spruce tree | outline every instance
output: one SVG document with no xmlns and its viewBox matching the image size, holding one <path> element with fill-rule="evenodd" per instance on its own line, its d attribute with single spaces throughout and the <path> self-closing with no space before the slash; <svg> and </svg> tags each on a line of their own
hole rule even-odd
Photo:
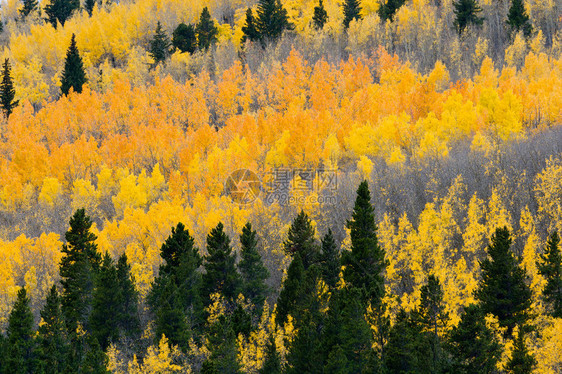
<svg viewBox="0 0 562 374">
<path fill-rule="evenodd" d="M 242 44 L 249 40 L 253 42 L 259 40 L 261 36 L 257 29 L 256 22 L 254 18 L 252 9 L 248 8 L 246 12 L 245 24 L 242 28 L 243 36 L 241 40 Z"/>
<path fill-rule="evenodd" d="M 346 251 L 342 253 L 342 265 L 346 267 L 343 274 L 345 282 L 361 290 L 364 294 L 364 300 L 366 304 L 370 302 L 374 308 L 378 305 L 384 294 L 384 274 L 387 264 L 384 258 L 384 251 L 379 244 L 376 234 L 377 228 L 375 224 L 374 210 L 370 202 L 370 193 L 367 182 L 363 181 L 360 185 L 357 191 L 357 196 L 352 215 L 352 219 L 347 222 L 347 226 L 351 231 L 351 251 Z"/>
<path fill-rule="evenodd" d="M 164 62 L 167 58 L 169 56 L 171 43 L 168 37 L 162 27 L 159 20 L 156 27 L 155 32 L 150 43 L 150 47 L 149 54 L 154 62 L 154 66 L 161 62 Z"/>
<path fill-rule="evenodd" d="M 419 344 L 419 341 L 423 334 L 421 326 L 414 321 L 404 309 L 400 309 L 396 317 L 396 321 L 389 331 L 387 343 L 384 348 L 385 352 L 384 357 L 384 365 L 386 372 L 391 374 L 406 373 L 413 373 L 417 372 L 423 361 L 419 358 L 431 356 L 429 347 Z"/>
<path fill-rule="evenodd" d="M 173 32 L 172 39 L 172 44 L 175 48 L 180 50 L 182 53 L 187 52 L 191 54 L 194 53 L 197 47 L 197 39 L 195 29 L 191 24 L 187 25 L 184 23 L 180 23 Z"/>
<path fill-rule="evenodd" d="M 459 35 L 461 35 L 467 27 L 471 24 L 477 26 L 482 25 L 483 21 L 483 18 L 478 16 L 482 11 L 476 0 L 460 0 L 453 2 L 455 18 L 454 24 L 456 28 Z"/>
<path fill-rule="evenodd" d="M 528 318 L 528 310 L 531 304 L 531 292 L 526 282 L 525 270 L 519 267 L 516 259 L 510 248 L 512 242 L 508 228 L 504 227 L 496 230 L 487 249 L 488 257 L 481 262 L 482 278 L 475 295 L 480 302 L 484 313 L 491 313 L 498 318 L 500 326 L 507 327 L 507 335 L 510 336 L 513 329 L 516 325 L 524 326 Z"/>
<path fill-rule="evenodd" d="M 329 229 L 327 234 L 322 239 L 321 267 L 322 271 L 322 277 L 324 281 L 330 289 L 335 289 L 339 281 L 339 276 L 341 268 L 340 257 L 339 251 L 336 245 L 331 229 Z"/>
<path fill-rule="evenodd" d="M 21 288 L 18 292 L 16 301 L 8 318 L 7 335 L 7 340 L 5 343 L 5 360 L 2 364 L 5 373 L 14 373 L 31 374 L 36 372 L 38 363 L 36 357 L 35 340 L 33 328 L 33 316 L 31 311 L 29 298 L 27 296 L 25 288 Z"/>
<path fill-rule="evenodd" d="M 119 339 L 120 333 L 119 328 L 121 313 L 122 293 L 118 283 L 117 270 L 110 256 L 107 252 L 104 256 L 103 261 L 96 279 L 92 300 L 92 309 L 89 326 L 93 336 L 101 346 L 103 350 L 107 349 L 110 343 L 115 343 Z"/>
<path fill-rule="evenodd" d="M 362 17 L 360 13 L 361 11 L 361 7 L 360 0 L 345 0 L 343 7 L 344 18 L 343 22 L 344 28 L 348 28 L 351 21 L 355 19 L 356 20 L 360 20 Z"/>
<path fill-rule="evenodd" d="M 64 26 L 65 22 L 71 17 L 72 13 L 80 7 L 80 0 L 51 0 L 45 7 L 45 12 L 47 16 L 46 21 L 52 24 L 55 29 L 57 28 L 57 22 Z"/>
<path fill-rule="evenodd" d="M 258 241 L 256 237 L 257 233 L 252 228 L 251 224 L 247 223 L 243 228 L 240 236 L 241 250 L 241 259 L 238 265 L 242 280 L 242 293 L 249 302 L 255 306 L 255 315 L 260 316 L 264 303 L 269 292 L 269 287 L 264 283 L 269 276 L 269 272 L 263 264 L 262 259 L 257 246 Z"/>
<path fill-rule="evenodd" d="M 64 372 L 67 365 L 66 359 L 69 351 L 68 342 L 64 320 L 62 315 L 59 296 L 55 285 L 53 285 L 46 299 L 46 303 L 40 313 L 42 322 L 39 326 L 37 340 L 37 354 L 40 364 L 40 368 L 39 372 L 46 374 L 54 374 Z"/>
<path fill-rule="evenodd" d="M 283 242 L 283 246 L 286 253 L 293 257 L 294 257 L 296 253 L 299 253 L 305 270 L 319 261 L 319 255 L 320 255 L 318 246 L 315 242 L 315 230 L 307 214 L 302 210 L 293 221 L 290 228 L 289 228 L 287 240 Z"/>
<path fill-rule="evenodd" d="M 384 22 L 388 21 L 393 22 L 394 16 L 395 14 L 405 2 L 405 0 L 387 0 L 386 2 L 382 2 L 378 10 L 378 14 L 382 21 Z"/>
<path fill-rule="evenodd" d="M 511 357 L 507 363 L 506 368 L 507 373 L 514 374 L 531 374 L 537 363 L 536 359 L 529 352 L 525 344 L 524 337 L 525 337 L 524 328 L 520 328 L 514 343 L 514 349 Z"/>
<path fill-rule="evenodd" d="M 71 88 L 77 93 L 81 93 L 83 84 L 87 81 L 82 60 L 80 56 L 79 51 L 76 45 L 75 35 L 72 33 L 71 43 L 67 51 L 63 73 L 61 81 L 61 90 L 62 94 L 67 95 Z"/>
<path fill-rule="evenodd" d="M 90 17 L 92 16 L 93 10 L 96 4 L 96 0 L 85 0 L 84 3 L 84 8 Z"/>
<path fill-rule="evenodd" d="M 484 374 L 496 372 L 496 364 L 500 361 L 502 349 L 493 332 L 486 326 L 485 317 L 480 308 L 476 305 L 472 304 L 465 308 L 458 326 L 454 327 L 449 334 L 448 345 L 448 351 L 451 355 L 451 370 L 456 373 L 463 374 L 480 373 Z"/>
<path fill-rule="evenodd" d="M 211 353 L 208 359 L 211 365 L 217 373 L 226 374 L 236 374 L 240 373 L 240 366 L 237 360 L 237 352 L 236 337 L 231 319 L 225 315 L 221 315 L 218 319 L 208 327 L 208 332 L 207 336 L 208 348 Z"/>
<path fill-rule="evenodd" d="M 284 282 L 277 301 L 276 316 L 276 321 L 278 325 L 283 326 L 287 321 L 288 314 L 292 314 L 301 291 L 302 284 L 305 277 L 305 270 L 301 258 L 300 253 L 297 252 L 293 258 L 287 272 L 287 276 Z"/>
<path fill-rule="evenodd" d="M 511 0 L 511 5 L 508 14 L 506 23 L 515 31 L 522 31 L 526 37 L 530 36 L 532 32 L 532 28 L 529 17 L 526 11 L 523 0 Z"/>
<path fill-rule="evenodd" d="M 111 374 L 107 367 L 109 361 L 107 356 L 102 349 L 100 345 L 95 337 L 89 336 L 88 339 L 88 349 L 83 361 L 81 369 L 79 372 L 85 374 Z"/>
<path fill-rule="evenodd" d="M 323 0 L 319 0 L 319 4 L 314 9 L 313 21 L 314 27 L 318 30 L 322 30 L 324 26 L 328 19 L 328 16 L 323 4 Z"/>
<path fill-rule="evenodd" d="M 551 315 L 556 318 L 562 318 L 562 255 L 560 249 L 560 237 L 556 231 L 550 235 L 545 249 L 544 254 L 540 255 L 540 259 L 537 263 L 537 265 L 539 272 L 546 280 L 546 284 L 542 292 L 543 299 Z"/>
<path fill-rule="evenodd" d="M 197 35 L 198 41 L 198 45 L 199 49 L 203 50 L 207 50 L 210 46 L 216 42 L 217 38 L 218 30 L 213 20 L 207 7 L 202 10 L 199 21 L 196 26 L 195 30 Z"/>
<path fill-rule="evenodd" d="M 65 235 L 67 243 L 62 247 L 63 256 L 60 265 L 60 272 L 62 288 L 61 302 L 62 310 L 69 332 L 75 332 L 79 322 L 86 327 L 91 307 L 92 292 L 94 287 L 95 274 L 101 261 L 95 242 L 96 236 L 90 230 L 92 223 L 90 217 L 86 215 L 84 209 L 78 209 L 70 220 L 70 228 Z"/>
<path fill-rule="evenodd" d="M 119 304 L 119 323 L 118 321 L 119 330 L 126 336 L 133 338 L 137 337 L 140 332 L 140 323 L 138 313 L 138 293 L 135 288 L 134 280 L 130 272 L 130 266 L 128 263 L 126 254 L 124 253 L 118 258 L 117 269 L 117 285 L 121 294 L 121 300 Z"/>
<path fill-rule="evenodd" d="M 154 324 L 155 336 L 155 345 L 159 342 L 163 334 L 167 337 L 170 343 L 176 345 L 185 350 L 188 348 L 188 342 L 191 335 L 190 322 L 182 303 L 182 296 L 174 280 L 174 277 L 163 280 L 159 285 L 159 298 L 156 305 L 152 304 L 151 306 L 155 316 Z"/>
<path fill-rule="evenodd" d="M 22 3 L 23 3 L 23 7 L 19 10 L 19 12 L 22 18 L 26 18 L 29 14 L 37 9 L 38 4 L 37 0 L 23 0 Z"/>
<path fill-rule="evenodd" d="M 293 26 L 289 21 L 287 12 L 283 7 L 280 0 L 258 0 L 257 13 L 255 21 L 256 27 L 262 41 L 267 42 L 274 42 L 282 35 L 285 30 L 292 30 Z"/>
<path fill-rule="evenodd" d="M 12 112 L 14 108 L 18 105 L 19 101 L 14 100 L 15 96 L 15 90 L 13 85 L 13 81 L 11 75 L 11 69 L 9 59 L 6 58 L 4 63 L 2 66 L 2 80 L 0 84 L 0 106 L 6 117 L 8 118 Z"/>
<path fill-rule="evenodd" d="M 281 374 L 282 372 L 281 361 L 280 356 L 277 350 L 274 334 L 270 334 L 269 337 L 268 342 L 266 346 L 265 357 L 263 366 L 259 372 L 261 374 Z"/>
</svg>

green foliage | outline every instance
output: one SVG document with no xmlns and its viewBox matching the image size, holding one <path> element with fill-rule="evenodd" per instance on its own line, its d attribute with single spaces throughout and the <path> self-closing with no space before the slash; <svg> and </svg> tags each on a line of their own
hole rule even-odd
<svg viewBox="0 0 562 374">
<path fill-rule="evenodd" d="M 140 332 L 140 323 L 138 313 L 138 293 L 135 288 L 135 283 L 133 278 L 130 273 L 130 266 L 127 261 L 127 257 L 124 252 L 118 259 L 117 268 L 117 285 L 121 294 L 121 298 L 119 304 L 119 316 L 118 325 L 121 332 L 126 336 L 133 338 L 137 337 Z"/>
<path fill-rule="evenodd" d="M 301 258 L 300 253 L 297 252 L 293 258 L 287 271 L 287 275 L 277 301 L 276 318 L 277 325 L 282 325 L 286 323 L 288 315 L 293 313 L 301 290 L 301 284 L 303 283 L 305 275 L 305 270 Z"/>
<path fill-rule="evenodd" d="M 556 231 L 550 235 L 545 249 L 544 254 L 540 255 L 540 260 L 536 262 L 539 273 L 546 279 L 546 284 L 543 290 L 543 299 L 549 309 L 550 314 L 556 318 L 562 318 L 562 255 L 560 249 L 560 237 Z"/>
<path fill-rule="evenodd" d="M 329 229 L 327 234 L 322 239 L 322 243 L 321 261 L 322 277 L 324 281 L 331 289 L 335 289 L 338 283 L 341 267 L 339 250 L 336 245 L 331 229 Z"/>
<path fill-rule="evenodd" d="M 91 299 L 94 286 L 95 274 L 99 267 L 100 257 L 95 243 L 96 237 L 90 230 L 92 223 L 90 217 L 86 215 L 84 209 L 78 209 L 70 220 L 70 228 L 65 235 L 67 243 L 62 247 L 63 256 L 60 266 L 60 272 L 62 288 L 62 296 L 61 300 L 62 310 L 69 332 L 75 331 L 79 322 L 83 327 L 87 324 L 91 307 Z"/>
<path fill-rule="evenodd" d="M 257 233 L 252 228 L 251 224 L 247 223 L 243 228 L 240 236 L 241 250 L 241 259 L 238 265 L 242 280 L 242 293 L 249 302 L 255 306 L 256 316 L 260 316 L 265 300 L 269 293 L 269 287 L 265 284 L 265 280 L 269 277 L 269 272 L 262 262 L 262 258 L 257 247 L 258 241 L 256 237 Z"/>
<path fill-rule="evenodd" d="M 281 359 L 279 354 L 277 350 L 275 339 L 273 334 L 270 334 L 268 342 L 266 348 L 264 364 L 262 368 L 259 372 L 261 374 L 281 374 L 282 370 L 281 363 Z"/>
<path fill-rule="evenodd" d="M 77 48 L 74 34 L 72 34 L 71 43 L 67 51 L 63 73 L 61 81 L 61 90 L 62 94 L 67 95 L 71 88 L 77 93 L 81 93 L 83 84 L 87 82 L 82 59 Z"/>
<path fill-rule="evenodd" d="M 108 358 L 100 346 L 97 340 L 93 337 L 89 337 L 88 342 L 88 350 L 84 358 L 80 372 L 84 374 L 110 374 L 110 372 L 107 368 L 108 362 Z"/>
<path fill-rule="evenodd" d="M 33 316 L 30 307 L 30 302 L 27 296 L 25 288 L 21 288 L 18 292 L 16 301 L 8 318 L 7 335 L 7 342 L 5 342 L 4 355 L 5 361 L 1 364 L 5 366 L 4 373 L 34 373 L 38 364 L 35 353 L 35 340 L 33 328 Z"/>
<path fill-rule="evenodd" d="M 228 317 L 224 315 L 220 315 L 218 320 L 209 326 L 207 337 L 209 343 L 208 348 L 210 350 L 211 354 L 208 359 L 210 367 L 214 367 L 217 373 L 226 374 L 235 374 L 240 373 L 240 366 L 237 360 L 237 356 L 236 337 L 232 320 Z"/>
<path fill-rule="evenodd" d="M 0 107 L 4 113 L 6 117 L 9 117 L 15 107 L 16 107 L 20 101 L 14 100 L 15 96 L 15 91 L 11 74 L 11 69 L 9 59 L 6 58 L 2 66 L 2 80 L 0 84 Z"/>
<path fill-rule="evenodd" d="M 243 36 L 241 40 L 242 44 L 249 40 L 253 42 L 259 40 L 260 40 L 261 36 L 257 29 L 256 22 L 254 18 L 252 9 L 248 8 L 246 12 L 245 24 L 242 28 Z"/>
<path fill-rule="evenodd" d="M 524 269 L 518 266 L 517 261 L 510 248 L 512 242 L 508 228 L 504 227 L 496 230 L 487 249 L 489 258 L 484 259 L 481 263 L 482 279 L 475 295 L 480 301 L 484 313 L 491 313 L 498 318 L 500 326 L 507 327 L 507 334 L 510 335 L 516 325 L 524 326 L 528 319 L 528 309 L 531 304 L 531 292 L 525 281 L 526 277 Z"/>
<path fill-rule="evenodd" d="M 149 55 L 153 60 L 155 65 L 166 60 L 170 53 L 170 49 L 171 43 L 168 37 L 165 32 L 162 28 L 160 21 L 158 21 L 153 37 L 150 43 Z"/>
<path fill-rule="evenodd" d="M 478 26 L 478 25 L 482 25 L 484 19 L 478 16 L 482 11 L 476 0 L 461 0 L 453 2 L 454 9 L 455 19 L 454 23 L 456 28 L 459 35 L 461 35 L 464 31 L 470 24 Z"/>
<path fill-rule="evenodd" d="M 37 354 L 40 365 L 40 372 L 47 374 L 54 374 L 63 372 L 67 364 L 66 360 L 69 349 L 65 325 L 61 310 L 60 299 L 55 285 L 53 285 L 47 297 L 45 305 L 41 311 L 41 316 L 42 324 L 38 327 L 37 344 Z"/>
<path fill-rule="evenodd" d="M 23 7 L 19 10 L 19 12 L 22 18 L 24 18 L 37 9 L 38 4 L 37 0 L 23 0 L 22 3 L 23 3 Z"/>
<path fill-rule="evenodd" d="M 318 30 L 322 30 L 324 26 L 328 19 L 328 16 L 323 4 L 323 0 L 319 0 L 319 4 L 314 9 L 313 19 L 314 27 Z"/>
<path fill-rule="evenodd" d="M 255 21 L 256 27 L 261 39 L 265 42 L 272 42 L 278 39 L 282 35 L 285 30 L 292 30 L 293 26 L 289 21 L 287 12 L 283 7 L 280 0 L 259 0 L 257 7 L 257 16 Z"/>
<path fill-rule="evenodd" d="M 466 307 L 461 317 L 460 323 L 452 329 L 449 335 L 448 351 L 452 357 L 452 361 L 451 368 L 453 372 L 461 374 L 481 373 L 483 374 L 496 372 L 496 365 L 500 359 L 502 349 L 493 332 L 486 325 L 484 315 L 479 306 L 473 304 Z"/>
<path fill-rule="evenodd" d="M 295 253 L 299 253 L 301 259 L 305 270 L 306 270 L 312 265 L 318 262 L 319 258 L 319 249 L 314 239 L 315 230 L 307 214 L 302 210 L 294 220 L 288 232 L 288 236 L 287 240 L 283 242 L 283 246 L 286 253 L 295 258 Z"/>
<path fill-rule="evenodd" d="M 515 340 L 514 345 L 514 349 L 511 357 L 507 363 L 506 367 L 507 373 L 514 374 L 529 374 L 533 372 L 533 370 L 537 363 L 536 359 L 530 354 L 525 344 L 524 338 L 525 336 L 524 329 L 520 329 Z"/>
<path fill-rule="evenodd" d="M 87 12 L 89 16 L 92 16 L 92 13 L 94 8 L 96 4 L 96 0 L 85 0 L 84 3 L 84 8 Z"/>
<path fill-rule="evenodd" d="M 47 16 L 46 21 L 50 23 L 56 30 L 57 26 L 57 22 L 64 26 L 65 22 L 71 17 L 72 13 L 80 7 L 80 0 L 51 0 L 45 7 L 44 9 Z"/>
<path fill-rule="evenodd" d="M 200 17 L 199 22 L 196 26 L 195 30 L 197 35 L 199 49 L 203 50 L 207 50 L 210 46 L 216 42 L 217 38 L 218 30 L 211 16 L 207 7 L 202 10 Z"/>
<path fill-rule="evenodd" d="M 363 181 L 359 186 L 351 220 L 347 222 L 347 226 L 351 231 L 351 251 L 342 252 L 342 265 L 346 267 L 343 274 L 345 282 L 357 288 L 363 292 L 365 305 L 369 302 L 374 306 L 378 305 L 384 294 L 384 279 L 383 274 L 386 268 L 387 262 L 384 258 L 384 251 L 379 244 L 376 234 L 377 228 L 375 224 L 374 214 L 374 210 L 370 202 L 370 193 L 367 182 Z"/>
<path fill-rule="evenodd" d="M 507 24 L 515 31 L 522 31 L 526 37 L 530 36 L 532 32 L 532 26 L 528 15 L 525 8 L 523 0 L 511 0 L 511 5 L 507 17 Z"/>
<path fill-rule="evenodd" d="M 194 53 L 197 47 L 197 39 L 195 29 L 191 24 L 187 25 L 184 23 L 180 23 L 173 32 L 172 39 L 172 44 L 174 47 L 182 52 Z"/>
<path fill-rule="evenodd" d="M 353 19 L 360 20 L 362 17 L 360 13 L 361 9 L 360 0 L 345 0 L 343 5 L 343 9 L 344 17 L 343 24 L 346 29 L 348 28 L 350 23 Z"/>
</svg>

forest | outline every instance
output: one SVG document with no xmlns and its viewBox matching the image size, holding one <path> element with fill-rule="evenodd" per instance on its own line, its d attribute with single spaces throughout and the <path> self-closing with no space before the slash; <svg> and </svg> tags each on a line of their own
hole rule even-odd
<svg viewBox="0 0 562 374">
<path fill-rule="evenodd" d="M 557 0 L 84 0 L 8 0 L 0 8 L 0 373 L 562 373 L 562 259 L 559 234 L 562 224 L 562 4 Z"/>
</svg>

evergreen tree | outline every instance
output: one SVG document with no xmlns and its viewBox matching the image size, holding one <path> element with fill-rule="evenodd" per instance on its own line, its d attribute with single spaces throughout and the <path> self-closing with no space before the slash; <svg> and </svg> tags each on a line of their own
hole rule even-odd
<svg viewBox="0 0 562 374">
<path fill-rule="evenodd" d="M 301 286 L 304 280 L 305 272 L 303 264 L 299 253 L 297 251 L 287 271 L 287 276 L 283 283 L 283 285 L 277 301 L 276 318 L 277 325 L 283 326 L 287 321 L 288 314 L 293 314 L 292 312 L 295 308 L 299 296 L 301 292 Z"/>
<path fill-rule="evenodd" d="M 240 289 L 241 284 L 241 280 L 235 266 L 236 258 L 236 253 L 232 253 L 229 237 L 224 232 L 224 227 L 221 222 L 207 235 L 207 250 L 208 254 L 205 258 L 204 266 L 205 270 L 202 282 L 202 294 L 205 306 L 209 304 L 211 294 L 218 292 L 228 301 L 235 301 Z"/>
<path fill-rule="evenodd" d="M 331 229 L 329 229 L 327 234 L 322 239 L 322 246 L 321 260 L 322 276 L 324 281 L 331 289 L 335 289 L 338 283 L 341 267 L 339 250 L 336 245 Z"/>
<path fill-rule="evenodd" d="M 6 117 L 9 117 L 15 107 L 18 105 L 19 101 L 14 100 L 15 96 L 15 90 L 13 85 L 13 81 L 11 75 L 11 69 L 9 59 L 6 58 L 4 63 L 2 66 L 2 81 L 0 84 L 0 106 Z"/>
<path fill-rule="evenodd" d="M 526 37 L 531 36 L 532 28 L 529 17 L 526 11 L 523 0 L 511 0 L 511 5 L 508 13 L 507 24 L 511 26 L 512 30 L 518 31 L 522 31 Z"/>
<path fill-rule="evenodd" d="M 207 50 L 210 46 L 216 42 L 217 38 L 218 30 L 213 20 L 207 7 L 202 10 L 200 17 L 199 22 L 196 26 L 195 30 L 197 35 L 198 41 L 198 45 L 199 49 L 203 50 Z"/>
<path fill-rule="evenodd" d="M 121 300 L 119 304 L 119 321 L 118 323 L 119 329 L 124 335 L 132 338 L 137 337 L 140 332 L 140 323 L 138 313 L 138 293 L 135 288 L 134 280 L 130 272 L 130 266 L 127 261 L 127 257 L 124 252 L 118 259 L 117 268 L 117 283 L 121 296 Z"/>
<path fill-rule="evenodd" d="M 260 317 L 264 302 L 269 292 L 269 287 L 265 284 L 265 280 L 269 277 L 269 273 L 266 267 L 263 265 L 262 258 L 257 248 L 257 244 L 256 231 L 253 231 L 250 222 L 243 227 L 240 237 L 241 249 L 241 259 L 238 265 L 242 280 L 242 293 L 249 302 L 255 306 L 255 314 Z"/>
<path fill-rule="evenodd" d="M 323 0 L 319 0 L 319 5 L 314 8 L 314 12 L 313 19 L 314 27 L 318 30 L 322 30 L 324 26 L 328 19 L 328 16 L 323 4 Z"/>
<path fill-rule="evenodd" d="M 282 372 L 281 361 L 280 356 L 277 350 L 275 339 L 274 335 L 270 333 L 268 342 L 266 346 L 265 356 L 264 363 L 262 369 L 258 372 L 261 374 L 281 374 Z"/>
<path fill-rule="evenodd" d="M 257 7 L 257 16 L 255 20 L 256 28 L 260 36 L 260 39 L 266 42 L 272 42 L 277 40 L 285 30 L 292 30 L 293 26 L 289 21 L 287 12 L 283 7 L 280 0 L 259 0 Z"/>
<path fill-rule="evenodd" d="M 395 14 L 405 2 L 405 0 L 387 0 L 386 2 L 382 2 L 379 7 L 378 12 L 379 16 L 383 22 L 389 21 L 393 23 L 394 16 Z"/>
<path fill-rule="evenodd" d="M 537 262 L 537 266 L 540 274 L 546 279 L 546 284 L 543 290 L 543 299 L 550 310 L 549 311 L 552 316 L 556 318 L 562 318 L 562 255 L 560 249 L 560 237 L 556 231 L 550 235 L 545 249 L 544 254 L 540 255 L 540 261 Z"/>
<path fill-rule="evenodd" d="M 92 309 L 89 326 L 93 336 L 101 346 L 103 350 L 107 349 L 110 343 L 115 342 L 119 339 L 119 326 L 121 315 L 122 291 L 118 283 L 117 270 L 109 254 L 107 252 L 104 256 L 103 261 L 98 274 L 92 300 Z"/>
<path fill-rule="evenodd" d="M 61 310 L 60 299 L 55 285 L 53 285 L 47 297 L 45 305 L 41 311 L 42 325 L 41 323 L 38 329 L 37 345 L 38 343 L 37 354 L 40 365 L 40 372 L 47 374 L 54 374 L 64 372 L 66 365 L 66 358 L 69 350 L 64 321 Z"/>
<path fill-rule="evenodd" d="M 27 296 L 25 288 L 21 288 L 18 292 L 16 301 L 8 318 L 7 335 L 7 340 L 5 344 L 4 352 L 5 360 L 2 364 L 5 373 L 27 373 L 31 374 L 36 372 L 36 368 L 38 364 L 36 357 L 35 342 L 33 327 L 33 316 L 30 307 L 30 302 Z"/>
<path fill-rule="evenodd" d="M 19 11 L 20 14 L 22 18 L 26 18 L 29 14 L 37 9 L 38 4 L 37 0 L 22 0 L 23 6 Z"/>
<path fill-rule="evenodd" d="M 96 4 L 96 0 L 85 0 L 84 3 L 84 8 L 87 12 L 90 17 L 92 16 L 93 10 Z"/>
<path fill-rule="evenodd" d="M 343 9 L 344 17 L 343 24 L 346 29 L 348 28 L 350 23 L 353 19 L 360 20 L 362 17 L 360 13 L 361 9 L 360 0 L 345 0 L 343 5 Z"/>
<path fill-rule="evenodd" d="M 91 219 L 85 213 L 84 209 L 78 209 L 70 220 L 70 229 L 66 232 L 65 236 L 67 243 L 63 245 L 62 251 L 63 255 L 60 265 L 60 272 L 62 288 L 63 287 L 61 300 L 62 310 L 69 332 L 74 332 L 80 322 L 84 327 L 88 319 L 91 306 L 91 298 L 94 285 L 95 273 L 99 267 L 100 261 L 100 257 L 95 243 L 96 237 L 90 230 L 92 223 Z"/>
<path fill-rule="evenodd" d="M 81 93 L 83 84 L 87 81 L 82 60 L 80 56 L 79 51 L 76 45 L 75 35 L 72 33 L 71 43 L 67 51 L 63 73 L 61 81 L 61 90 L 62 94 L 67 95 L 72 87 L 75 93 Z"/>
<path fill-rule="evenodd" d="M 507 372 L 511 374 L 531 374 L 533 370 L 537 363 L 535 359 L 529 352 L 525 344 L 524 338 L 525 334 L 523 328 L 519 330 L 519 331 L 515 340 L 514 349 L 512 355 L 510 359 L 507 363 L 506 368 Z"/>
<path fill-rule="evenodd" d="M 183 349 L 187 349 L 189 339 L 191 335 L 191 330 L 189 324 L 188 318 L 181 302 L 181 294 L 174 280 L 174 277 L 164 280 L 160 285 L 158 304 L 152 306 L 155 316 L 155 344 L 165 335 L 171 344 L 177 345 Z"/>
<path fill-rule="evenodd" d="M 180 50 L 182 53 L 187 52 L 191 54 L 194 53 L 197 47 L 197 39 L 195 29 L 191 24 L 187 25 L 184 23 L 180 23 L 173 32 L 172 39 L 172 44 L 175 48 Z"/>
<path fill-rule="evenodd" d="M 374 214 L 374 210 L 370 202 L 370 193 L 367 182 L 363 181 L 360 185 L 357 191 L 357 196 L 351 220 L 346 224 L 351 231 L 351 251 L 342 252 L 342 265 L 346 267 L 343 274 L 345 282 L 361 290 L 364 294 L 364 302 L 369 302 L 374 306 L 378 305 L 384 294 L 384 279 L 383 274 L 386 268 L 387 264 L 384 258 L 384 251 L 380 246 L 376 234 L 377 228 L 375 224 Z"/>
<path fill-rule="evenodd" d="M 110 374 L 110 372 L 107 368 L 108 362 L 108 358 L 100 346 L 97 340 L 93 337 L 88 337 L 88 350 L 84 358 L 81 369 L 79 372 L 85 374 Z"/>
<path fill-rule="evenodd" d="M 482 10 L 478 4 L 476 0 L 459 0 L 454 2 L 453 3 L 454 9 L 455 19 L 454 23 L 456 28 L 459 35 L 461 35 L 464 31 L 470 24 L 478 26 L 483 24 L 483 18 L 478 16 Z"/>
<path fill-rule="evenodd" d="M 482 279 L 475 294 L 480 301 L 484 313 L 491 313 L 498 318 L 500 326 L 507 327 L 507 333 L 509 336 L 516 325 L 524 326 L 528 318 L 528 309 L 531 303 L 531 292 L 525 281 L 526 277 L 524 269 L 520 268 L 510 248 L 512 242 L 508 228 L 504 227 L 496 230 L 487 249 L 489 258 L 484 259 L 481 263 Z"/>
<path fill-rule="evenodd" d="M 71 17 L 72 13 L 80 7 L 80 0 L 51 0 L 45 7 L 45 12 L 47 16 L 46 21 L 52 24 L 55 29 L 57 28 L 57 22 L 64 26 L 65 22 Z"/>
<path fill-rule="evenodd" d="M 312 265 L 318 262 L 320 253 L 314 237 L 315 233 L 315 230 L 307 214 L 302 210 L 294 220 L 288 232 L 288 236 L 287 240 L 283 242 L 283 246 L 286 253 L 294 257 L 296 253 L 299 253 L 305 270 L 306 270 Z"/>
<path fill-rule="evenodd" d="M 458 326 L 454 327 L 449 335 L 448 350 L 452 357 L 452 372 L 463 374 L 480 373 L 484 374 L 496 372 L 496 365 L 500 359 L 502 349 L 493 332 L 486 325 L 484 316 L 480 308 L 476 305 L 472 304 L 465 308 Z"/>
<path fill-rule="evenodd" d="M 211 353 L 208 360 L 217 373 L 226 374 L 236 374 L 240 373 L 240 366 L 237 360 L 237 355 L 236 336 L 234 332 L 232 321 L 226 315 L 221 315 L 218 320 L 211 324 L 208 329 L 207 340 L 209 345 L 208 347 Z"/>
<path fill-rule="evenodd" d="M 260 35 L 257 29 L 256 22 L 254 18 L 252 9 L 248 8 L 246 12 L 245 24 L 242 28 L 243 36 L 241 41 L 243 45 L 248 40 L 253 42 L 259 40 L 260 40 Z"/>
<path fill-rule="evenodd" d="M 167 58 L 169 56 L 171 43 L 168 37 L 165 32 L 162 28 L 160 21 L 158 21 L 155 32 L 152 39 L 150 43 L 150 47 L 149 54 L 154 62 L 154 66 L 161 62 L 164 62 Z"/>
</svg>

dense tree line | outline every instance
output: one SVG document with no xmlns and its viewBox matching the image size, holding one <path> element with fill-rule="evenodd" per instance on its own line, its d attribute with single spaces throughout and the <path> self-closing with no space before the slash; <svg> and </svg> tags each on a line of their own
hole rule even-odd
<svg viewBox="0 0 562 374">
<path fill-rule="evenodd" d="M 480 263 L 482 272 L 474 303 L 465 307 L 457 326 L 449 329 L 449 316 L 445 308 L 440 280 L 434 274 L 426 274 L 426 284 L 421 287 L 420 302 L 413 311 L 399 310 L 393 322 L 385 315 L 386 306 L 385 271 L 388 264 L 384 251 L 378 242 L 374 211 L 368 185 L 365 180 L 358 188 L 353 211 L 347 225 L 350 231 L 351 249 L 340 252 L 330 229 L 318 242 L 315 228 L 307 214 L 301 210 L 290 227 L 282 248 L 291 260 L 275 304 L 274 320 L 280 330 L 290 325 L 297 333 L 286 341 L 287 351 L 282 361 L 273 333 L 267 339 L 266 355 L 260 369 L 263 373 L 355 373 L 360 372 L 411 373 L 495 373 L 503 348 L 500 337 L 485 321 L 486 315 L 495 318 L 503 337 L 514 341 L 514 348 L 505 370 L 511 373 L 530 373 L 536 362 L 525 343 L 525 335 L 531 333 L 530 289 L 519 259 L 513 252 L 510 231 L 504 227 L 497 228 Z M 60 373 L 65 372 L 106 373 L 110 346 L 130 344 L 138 351 L 142 348 L 138 343 L 143 327 L 139 318 L 140 299 L 135 289 L 126 255 L 122 255 L 116 262 L 107 253 L 103 255 L 98 251 L 91 221 L 83 209 L 78 209 L 70 220 L 60 266 L 61 283 L 51 288 L 41 312 L 41 322 L 36 330 L 26 289 L 21 287 L 9 317 L 6 335 L 0 335 L 0 373 Z M 259 328 L 260 317 L 275 295 L 265 282 L 269 275 L 261 260 L 259 235 L 248 222 L 243 228 L 240 238 L 240 261 L 221 222 L 207 235 L 206 255 L 200 254 L 188 230 L 179 222 L 161 248 L 162 264 L 146 301 L 149 308 L 152 336 L 156 345 L 164 336 L 187 355 L 193 342 L 204 343 L 209 353 L 196 369 L 203 373 L 239 373 L 242 369 L 238 360 L 237 339 L 247 338 Z M 553 317 L 562 315 L 562 260 L 559 235 L 554 231 L 537 265 L 547 281 L 543 291 L 544 299 Z M 216 315 L 217 306 L 223 311 Z"/>
</svg>

